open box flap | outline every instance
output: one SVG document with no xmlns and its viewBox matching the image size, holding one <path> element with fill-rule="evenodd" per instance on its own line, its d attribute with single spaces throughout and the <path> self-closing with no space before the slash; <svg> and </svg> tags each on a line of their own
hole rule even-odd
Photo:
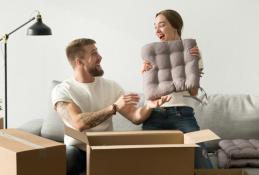
<svg viewBox="0 0 259 175">
<path fill-rule="evenodd" d="M 127 138 L 127 135 L 132 135 L 136 138 L 141 136 L 142 138 L 144 135 L 146 140 L 148 136 L 152 136 L 152 140 L 153 139 L 157 136 L 162 138 L 162 135 L 165 136 L 165 140 L 167 138 L 168 140 L 168 135 L 170 138 L 170 134 L 174 134 L 174 136 L 181 136 L 181 132 L 179 131 L 152 131 L 148 132 L 144 131 L 126 132 L 90 132 L 86 134 L 78 131 L 69 127 L 65 127 L 65 134 L 89 145 L 89 142 L 88 137 L 92 137 L 96 138 L 101 137 L 101 140 L 105 139 L 100 136 L 106 136 L 104 137 L 111 136 L 115 138 L 118 137 L 120 141 L 123 138 Z M 206 130 L 202 130 L 193 132 L 185 133 L 184 136 L 184 144 L 194 144 L 207 141 L 219 139 L 221 138 L 215 134 L 215 133 L 208 129 L 204 129 Z M 95 146 L 99 145 L 100 147 L 100 143 L 92 145 L 92 146 L 97 145 Z M 117 143 L 112 140 L 111 141 L 115 144 Z M 110 144 L 105 144 L 105 142 L 102 142 L 106 145 L 112 145 Z M 131 145 L 137 145 L 133 143 L 132 143 Z M 151 144 L 149 143 L 144 143 L 147 144 Z M 165 144 L 164 142 L 160 142 Z M 154 143 L 152 144 L 156 144 L 158 143 Z M 110 137 L 109 140 L 111 139 Z M 160 141 L 162 140 L 157 140 Z M 166 143 L 169 144 L 171 143 Z M 136 144 L 139 145 L 141 144 Z"/>
<path fill-rule="evenodd" d="M 86 134 L 82 132 L 80 132 L 76 130 L 69 127 L 65 126 L 65 134 L 84 143 L 88 145 L 89 145 L 89 142 Z"/>
<path fill-rule="evenodd" d="M 203 130 L 197 131 L 186 133 L 184 135 L 184 143 L 188 144 L 192 144 L 204 142 L 214 140 L 220 139 L 220 137 L 210 130 L 209 129 L 205 129 Z"/>
</svg>

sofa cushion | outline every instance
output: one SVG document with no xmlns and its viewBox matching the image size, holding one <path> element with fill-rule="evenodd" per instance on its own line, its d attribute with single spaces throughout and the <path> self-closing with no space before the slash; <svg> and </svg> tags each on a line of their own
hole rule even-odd
<svg viewBox="0 0 259 175">
<path fill-rule="evenodd" d="M 145 97 L 148 99 L 156 99 L 164 95 L 167 95 L 173 92 L 184 91 L 194 88 L 199 88 L 199 82 L 200 78 L 199 69 L 198 59 L 194 56 L 189 53 L 189 49 L 190 49 L 196 46 L 196 41 L 193 39 L 187 39 L 183 40 L 179 40 L 167 42 L 156 42 L 145 45 L 142 49 L 142 58 L 148 61 L 153 65 L 152 69 L 143 73 L 143 80 Z"/>
<path fill-rule="evenodd" d="M 57 111 L 54 111 L 51 100 L 51 93 L 50 93 L 49 94 L 49 99 L 48 108 L 49 110 L 47 115 L 42 125 L 41 134 L 42 136 L 56 141 L 63 142 L 64 140 L 64 127 L 63 122 L 56 112 Z M 51 84 L 50 91 L 51 92 L 54 87 L 61 82 L 55 80 L 51 82 Z"/>
<path fill-rule="evenodd" d="M 23 124 L 16 129 L 20 130 L 40 136 L 41 134 L 41 130 L 43 122 L 43 119 L 34 119 L 30 121 Z"/>
<path fill-rule="evenodd" d="M 195 102 L 194 108 L 196 117 L 201 129 L 209 128 L 217 134 L 223 139 L 259 139 L 259 97 L 250 95 L 243 94 L 239 95 L 232 95 L 216 94 L 208 96 L 207 105 L 203 105 L 197 102 Z M 218 141 L 212 141 L 207 143 L 209 152 L 217 151 L 218 147 Z"/>
</svg>

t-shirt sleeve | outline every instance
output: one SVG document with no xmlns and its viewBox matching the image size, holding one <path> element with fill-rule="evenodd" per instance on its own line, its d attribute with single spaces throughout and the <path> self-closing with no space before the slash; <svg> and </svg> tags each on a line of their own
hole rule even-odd
<svg viewBox="0 0 259 175">
<path fill-rule="evenodd" d="M 70 95 L 67 90 L 65 86 L 63 85 L 65 84 L 59 84 L 55 86 L 52 91 L 51 95 L 52 105 L 54 108 L 54 109 L 56 108 L 56 104 L 59 102 L 72 102 L 72 97 L 71 99 Z"/>
</svg>

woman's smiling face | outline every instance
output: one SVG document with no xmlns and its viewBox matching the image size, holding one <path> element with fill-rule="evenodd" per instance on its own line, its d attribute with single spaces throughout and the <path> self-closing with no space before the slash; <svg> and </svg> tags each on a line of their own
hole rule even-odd
<svg viewBox="0 0 259 175">
<path fill-rule="evenodd" d="M 164 15 L 160 14 L 155 19 L 155 32 L 157 36 L 160 40 L 161 41 L 167 41 L 179 39 L 181 38 L 179 36 L 176 29 L 172 26 L 171 25 Z"/>
</svg>

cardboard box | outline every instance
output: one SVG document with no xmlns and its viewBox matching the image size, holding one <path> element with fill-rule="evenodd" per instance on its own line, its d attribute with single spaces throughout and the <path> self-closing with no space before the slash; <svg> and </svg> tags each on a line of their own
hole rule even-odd
<svg viewBox="0 0 259 175">
<path fill-rule="evenodd" d="M 195 175 L 249 175 L 249 174 L 246 170 L 238 169 L 198 169 L 200 170 L 195 170 Z"/>
<path fill-rule="evenodd" d="M 3 129 L 3 118 L 0 117 L 0 129 Z"/>
<path fill-rule="evenodd" d="M 0 132 L 0 175 L 66 175 L 66 162 L 65 145 L 54 141 L 21 131 L 14 129 L 1 129 Z"/>
<path fill-rule="evenodd" d="M 200 131 L 186 134 L 186 135 L 179 131 L 137 131 L 115 132 L 88 132 L 87 134 L 81 133 L 70 128 L 65 128 L 65 133 L 70 136 L 83 142 L 86 144 L 87 160 L 87 175 L 140 175 L 148 174 L 149 175 L 194 175 L 194 148 L 198 146 L 194 143 L 197 143 L 201 141 L 218 139 L 219 137 L 209 130 Z"/>
</svg>

